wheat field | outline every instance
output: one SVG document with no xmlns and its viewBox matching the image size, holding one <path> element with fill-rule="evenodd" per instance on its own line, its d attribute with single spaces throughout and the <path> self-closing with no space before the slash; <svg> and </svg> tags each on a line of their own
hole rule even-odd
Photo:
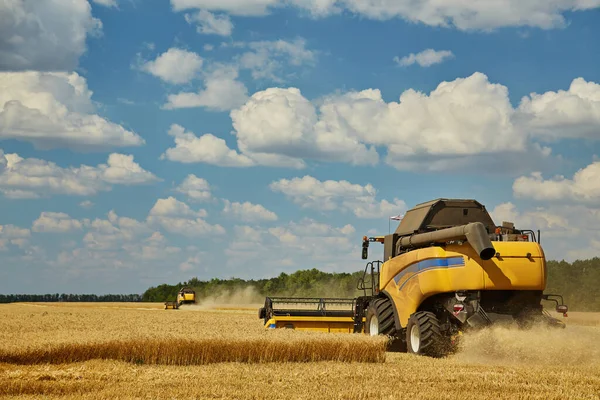
<svg viewBox="0 0 600 400">
<path fill-rule="evenodd" d="M 566 330 L 549 331 L 538 329 L 526 332 L 497 328 L 464 337 L 462 349 L 456 354 L 444 360 L 384 352 L 385 341 L 360 335 L 314 333 L 264 329 L 253 306 L 234 307 L 230 305 L 221 309 L 183 307 L 179 310 L 164 310 L 162 304 L 78 303 L 0 304 L 0 398 L 161 399 L 403 399 L 600 399 L 600 313 L 569 313 Z"/>
</svg>

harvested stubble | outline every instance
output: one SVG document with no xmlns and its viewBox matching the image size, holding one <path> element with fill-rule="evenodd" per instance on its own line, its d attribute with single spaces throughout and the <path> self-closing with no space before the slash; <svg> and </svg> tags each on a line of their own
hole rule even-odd
<svg viewBox="0 0 600 400">
<path fill-rule="evenodd" d="M 117 360 L 142 364 L 183 365 L 201 365 L 224 362 L 262 363 L 275 362 L 307 362 L 328 361 L 377 363 L 385 361 L 385 342 L 384 338 L 353 337 L 334 335 L 321 336 L 313 335 L 294 337 L 293 333 L 281 332 L 273 332 L 273 337 L 267 337 L 243 339 L 230 338 L 188 339 L 183 338 L 161 339 L 136 339 L 81 343 L 65 343 L 47 347 L 30 348 L 20 351 L 0 352 L 0 363 L 22 364 L 26 365 L 41 364 L 57 364 L 78 362 L 96 359 Z"/>
</svg>

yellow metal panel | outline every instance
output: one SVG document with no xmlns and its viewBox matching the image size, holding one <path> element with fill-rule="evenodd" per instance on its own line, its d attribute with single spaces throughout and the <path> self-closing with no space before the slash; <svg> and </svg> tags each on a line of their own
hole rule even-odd
<svg viewBox="0 0 600 400">
<path fill-rule="evenodd" d="M 486 289 L 507 290 L 515 289 L 524 290 L 544 290 L 546 285 L 546 265 L 541 248 L 537 243 L 523 242 L 494 242 L 494 246 L 497 252 L 500 256 L 487 261 L 481 261 L 481 266 L 485 272 L 484 276 Z M 527 258 L 528 253 L 532 256 Z"/>
<path fill-rule="evenodd" d="M 353 333 L 354 329 L 354 320 L 350 317 L 305 317 L 283 316 L 277 316 L 270 319 L 265 325 L 264 327 L 276 329 L 285 328 L 306 331 L 314 331 L 338 333 Z"/>
<path fill-rule="evenodd" d="M 384 263 L 380 275 L 380 287 L 389 293 L 397 308 L 401 326 L 406 326 L 408 319 L 425 299 L 436 294 L 461 290 L 544 290 L 546 285 L 546 275 L 545 260 L 541 248 L 537 243 L 523 242 L 492 242 L 499 256 L 485 262 L 479 258 L 470 245 L 450 245 L 445 248 L 439 247 L 432 247 L 420 249 L 398 256 Z"/>
</svg>

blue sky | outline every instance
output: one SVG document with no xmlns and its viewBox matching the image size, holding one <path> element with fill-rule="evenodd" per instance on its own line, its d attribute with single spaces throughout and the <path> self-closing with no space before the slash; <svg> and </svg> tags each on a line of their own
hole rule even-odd
<svg viewBox="0 0 600 400">
<path fill-rule="evenodd" d="M 360 243 L 363 234 L 387 234 L 389 218 L 421 202 L 440 197 L 475 198 L 486 205 L 498 224 L 507 219 L 522 228 L 541 229 L 547 258 L 571 260 L 600 256 L 600 47 L 600 1 L 510 2 L 500 9 L 487 2 L 448 2 L 443 8 L 428 0 L 411 7 L 409 1 L 337 0 L 162 0 L 88 0 L 39 2 L 29 0 L 0 4 L 0 13 L 8 17 L 0 21 L 0 203 L 2 207 L 0 293 L 136 293 L 156 284 L 217 277 L 261 278 L 313 267 L 328 271 L 361 270 Z"/>
</svg>

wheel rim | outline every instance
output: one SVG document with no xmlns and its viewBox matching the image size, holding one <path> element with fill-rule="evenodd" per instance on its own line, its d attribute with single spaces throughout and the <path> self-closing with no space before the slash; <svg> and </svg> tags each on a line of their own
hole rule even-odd
<svg viewBox="0 0 600 400">
<path fill-rule="evenodd" d="M 420 331 L 418 326 L 417 325 L 413 325 L 411 329 L 411 335 L 410 333 L 411 341 L 411 347 L 413 351 L 413 352 L 417 353 L 419 349 L 420 345 Z"/>
<path fill-rule="evenodd" d="M 373 315 L 370 321 L 370 334 L 371 336 L 375 336 L 379 334 L 379 329 L 378 331 L 379 325 L 377 316 Z"/>
</svg>

